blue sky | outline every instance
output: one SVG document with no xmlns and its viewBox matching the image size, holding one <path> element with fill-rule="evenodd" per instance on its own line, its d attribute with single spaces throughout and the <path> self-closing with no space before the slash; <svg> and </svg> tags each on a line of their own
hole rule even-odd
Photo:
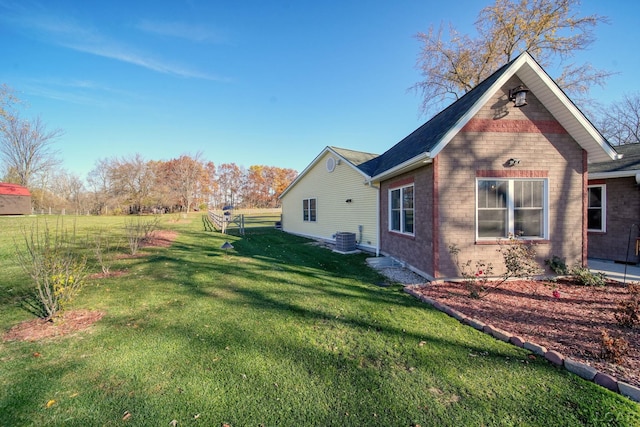
<svg viewBox="0 0 640 427">
<path fill-rule="evenodd" d="M 39 115 L 50 129 L 61 128 L 66 133 L 56 142 L 66 170 L 84 177 L 98 159 L 141 154 L 146 160 L 165 160 L 198 152 L 216 164 L 231 162 L 247 167 L 259 164 L 302 170 L 327 144 L 381 154 L 428 119 L 420 113 L 420 95 L 408 90 L 420 77 L 415 65 L 420 46 L 414 35 L 432 25 L 451 22 L 460 32 L 473 34 L 477 12 L 490 1 L 464 0 L 445 2 L 397 0 L 344 1 L 225 1 L 195 0 L 113 1 L 0 0 L 0 82 L 11 86 L 28 106 L 21 112 L 27 117 Z M 576 62 L 590 61 L 594 66 L 617 72 L 604 89 L 594 89 L 591 95 L 605 104 L 621 99 L 625 91 L 638 91 L 639 56 L 633 53 L 640 39 L 637 19 L 640 13 L 640 2 L 584 0 L 579 13 L 607 15 L 611 24 L 597 27 L 595 46 L 575 58 Z"/>
</svg>

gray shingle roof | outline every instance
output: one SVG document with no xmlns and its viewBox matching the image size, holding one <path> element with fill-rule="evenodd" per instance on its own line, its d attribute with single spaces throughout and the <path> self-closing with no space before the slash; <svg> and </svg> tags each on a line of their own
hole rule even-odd
<svg viewBox="0 0 640 427">
<path fill-rule="evenodd" d="M 330 146 L 329 148 L 351 163 L 355 166 L 358 166 L 370 160 L 379 156 L 378 154 L 369 153 Z"/>
<path fill-rule="evenodd" d="M 430 152 L 441 140 L 447 132 L 453 128 L 458 122 L 502 75 L 516 59 L 504 65 L 494 73 L 474 88 L 395 145 L 381 155 L 361 165 L 360 169 L 370 176 L 376 176 L 397 166 L 421 154 Z"/>
<path fill-rule="evenodd" d="M 633 171 L 640 171 L 640 143 L 634 143 L 614 147 L 619 154 L 623 154 L 623 158 L 619 160 L 615 160 L 590 164 L 589 169 L 589 174 L 598 173 Z"/>
</svg>

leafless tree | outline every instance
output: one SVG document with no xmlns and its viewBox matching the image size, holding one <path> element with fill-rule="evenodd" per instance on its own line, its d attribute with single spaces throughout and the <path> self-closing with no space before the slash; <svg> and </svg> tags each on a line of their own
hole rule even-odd
<svg viewBox="0 0 640 427">
<path fill-rule="evenodd" d="M 600 116 L 597 125 L 602 134 L 614 145 L 619 145 L 635 143 L 640 143 L 640 92 L 637 92 L 629 94 L 625 94 L 622 101 L 613 102 L 608 106 L 601 109 Z"/>
<path fill-rule="evenodd" d="M 580 65 L 565 62 L 577 52 L 588 48 L 594 40 L 594 29 L 598 24 L 608 22 L 605 17 L 597 15 L 579 16 L 576 11 L 580 4 L 580 0 L 495 0 L 494 4 L 481 10 L 475 24 L 478 36 L 474 37 L 458 33 L 450 24 L 446 40 L 442 24 L 437 30 L 433 25 L 426 33 L 419 33 L 415 36 L 423 45 L 416 64 L 424 79 L 413 86 L 423 97 L 422 109 L 426 114 L 446 101 L 454 100 L 470 90 L 504 64 L 510 61 L 523 51 L 528 51 L 543 67 L 562 66 L 562 74 L 555 79 L 565 91 L 577 97 L 586 95 L 590 87 L 595 84 L 602 85 L 611 73 L 595 69 L 588 63 Z"/>
<path fill-rule="evenodd" d="M 0 126 L 0 156 L 7 170 L 11 170 L 17 176 L 18 184 L 29 187 L 33 183 L 36 176 L 44 174 L 61 163 L 53 146 L 57 138 L 63 135 L 63 131 L 59 129 L 49 131 L 39 117 L 31 120 L 22 119 L 16 115 L 8 115 L 1 118 L 3 122 Z"/>
</svg>

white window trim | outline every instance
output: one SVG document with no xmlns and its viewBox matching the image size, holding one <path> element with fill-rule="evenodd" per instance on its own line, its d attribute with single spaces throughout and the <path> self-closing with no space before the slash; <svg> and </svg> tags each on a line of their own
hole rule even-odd
<svg viewBox="0 0 640 427">
<path fill-rule="evenodd" d="M 313 197 L 309 198 L 307 198 L 303 199 L 303 213 L 302 211 L 303 222 L 317 222 L 317 211 L 318 209 L 317 198 Z M 315 217 L 312 221 L 311 216 L 311 200 L 315 200 Z M 304 202 L 308 200 L 308 219 L 305 219 L 305 213 Z"/>
<path fill-rule="evenodd" d="M 415 236 L 416 219 L 415 218 L 415 198 L 416 196 L 414 183 L 400 186 L 397 187 L 389 188 L 388 193 L 388 230 L 391 232 L 400 234 L 408 236 Z M 413 229 L 414 231 L 410 233 L 402 230 L 405 230 L 404 216 L 403 214 L 404 210 L 402 206 L 403 197 L 405 188 L 409 188 L 413 188 L 413 209 L 412 207 L 413 215 Z M 398 230 L 392 229 L 392 201 L 391 192 L 400 190 L 400 229 Z"/>
<path fill-rule="evenodd" d="M 508 195 L 506 203 L 507 215 L 507 234 L 514 235 L 515 224 L 514 192 L 514 181 L 543 181 L 543 236 L 523 236 L 523 239 L 530 240 L 549 240 L 549 203 L 548 178 L 522 178 L 500 177 L 482 177 L 475 180 L 475 200 L 474 204 L 475 218 L 475 233 L 476 241 L 494 241 L 502 238 L 506 238 L 509 236 L 501 237 L 479 237 L 478 232 L 478 226 L 479 222 L 478 215 L 478 197 L 479 199 L 478 189 L 480 181 L 506 181 L 508 184 Z"/>
<path fill-rule="evenodd" d="M 599 187 L 601 188 L 602 205 L 600 209 L 601 209 L 601 229 L 587 229 L 588 232 L 606 233 L 606 226 L 607 222 L 606 219 L 607 205 L 606 184 L 594 184 L 592 185 L 588 185 L 588 189 Z M 587 210 L 591 209 L 588 205 L 589 201 L 588 194 L 587 192 Z"/>
</svg>

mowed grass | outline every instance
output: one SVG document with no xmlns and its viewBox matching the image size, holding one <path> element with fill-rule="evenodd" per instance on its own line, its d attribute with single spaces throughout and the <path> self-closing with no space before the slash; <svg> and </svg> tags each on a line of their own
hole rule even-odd
<svg viewBox="0 0 640 427">
<path fill-rule="evenodd" d="M 529 360 L 529 353 L 493 339 L 434 310 L 403 293 L 400 286 L 377 287 L 383 279 L 365 265 L 365 255 L 339 255 L 311 244 L 308 240 L 265 228 L 248 229 L 245 236 L 225 235 L 205 230 L 199 214 L 181 222 L 162 221 L 161 228 L 177 230 L 180 235 L 170 248 L 145 248 L 141 257 L 116 259 L 111 270 L 127 270 L 121 277 L 91 280 L 74 304 L 74 308 L 105 311 L 105 316 L 88 330 L 65 337 L 33 342 L 0 342 L 0 425 L 15 426 L 149 426 L 178 425 L 229 426 L 445 426 L 640 425 L 640 405 L 539 360 Z M 32 316 L 20 306 L 20 298 L 32 290 L 26 276 L 14 262 L 14 238 L 20 240 L 20 231 L 35 218 L 0 218 L 0 258 L 4 272 L 0 284 L 0 327 L 3 331 Z M 114 237 L 123 238 L 124 217 L 66 217 L 64 226 L 76 225 L 78 236 L 108 229 Z M 228 240 L 235 248 L 226 253 L 219 247 Z M 117 252 L 126 253 L 124 240 Z"/>
</svg>

